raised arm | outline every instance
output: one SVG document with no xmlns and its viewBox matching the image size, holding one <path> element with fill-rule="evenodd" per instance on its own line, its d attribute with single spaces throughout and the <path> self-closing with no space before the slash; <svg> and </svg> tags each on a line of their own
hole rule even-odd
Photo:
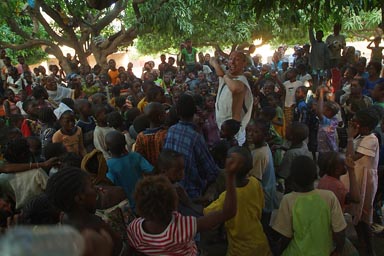
<svg viewBox="0 0 384 256">
<path fill-rule="evenodd" d="M 223 76 L 223 78 L 229 89 L 232 93 L 233 94 L 234 94 L 245 92 L 243 91 L 247 89 L 246 88 L 242 81 L 236 80 L 231 75 L 227 74 Z"/>
<path fill-rule="evenodd" d="M 218 62 L 217 62 L 216 58 L 212 57 L 210 59 L 210 65 L 215 69 L 216 73 L 219 77 L 223 77 L 225 74 L 225 73 L 222 69 Z"/>
<path fill-rule="evenodd" d="M 229 54 L 228 54 L 223 51 L 222 50 L 217 43 L 215 46 L 216 51 L 220 54 L 219 55 L 227 59 L 229 59 Z"/>
<path fill-rule="evenodd" d="M 210 229 L 214 227 L 235 216 L 237 211 L 237 203 L 235 183 L 235 177 L 236 173 L 243 164 L 244 159 L 241 155 L 236 153 L 231 153 L 227 159 L 226 164 L 226 192 L 222 210 L 214 212 L 198 219 L 197 222 L 197 231 L 199 232 Z"/>
<path fill-rule="evenodd" d="M 320 88 L 320 95 L 318 101 L 316 112 L 316 113 L 320 120 L 324 119 L 323 118 L 324 95 L 324 88 Z"/>
</svg>

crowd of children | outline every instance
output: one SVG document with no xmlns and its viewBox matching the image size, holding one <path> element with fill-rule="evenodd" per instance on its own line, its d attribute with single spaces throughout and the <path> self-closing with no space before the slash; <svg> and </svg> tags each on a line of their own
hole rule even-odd
<svg viewBox="0 0 384 256">
<path fill-rule="evenodd" d="M 381 75 L 382 63 L 378 56 L 380 41 L 376 40 L 371 61 L 367 64 L 364 57 L 355 59 L 342 55 L 328 63 L 328 56 L 318 51 L 335 51 L 333 43 L 322 42 L 323 32 L 317 31 L 315 40 L 310 27 L 312 53 L 307 46 L 295 48 L 295 61 L 289 65 L 282 46 L 274 55 L 273 63 L 261 65 L 261 60 L 250 56 L 251 50 L 237 49 L 240 57 L 245 56 L 244 74 L 253 94 L 253 106 L 243 112 L 251 111 L 251 121 L 245 126 L 235 117 L 223 121 L 218 128 L 215 113 L 215 103 L 222 74 L 214 72 L 218 64 L 223 71 L 240 64 L 219 50 L 213 62 L 209 54 L 199 54 L 188 39 L 177 58 L 162 56 L 157 70 L 153 61 L 145 63 L 141 77 L 136 77 L 132 71 L 132 62 L 125 68 L 116 66 L 115 60 L 109 59 L 107 67 L 72 66 L 74 72 L 63 77 L 55 65 L 50 66 L 51 75 L 41 66 L 31 71 L 23 59 L 19 57 L 19 70 L 3 55 L 0 125 L 1 164 L 0 169 L 0 225 L 6 236 L 13 223 L 35 225 L 65 224 L 73 227 L 81 233 L 88 247 L 97 240 L 105 243 L 109 255 L 209 255 L 208 241 L 223 241 L 228 244 L 225 255 L 355 255 L 356 251 L 345 235 L 347 223 L 343 214 L 350 214 L 359 239 L 355 245 L 362 254 L 375 255 L 372 240 L 372 224 L 382 225 L 382 165 L 383 161 L 384 79 Z M 245 144 L 237 140 L 239 131 L 245 131 Z M 203 232 L 214 229 L 208 239 Z"/>
</svg>

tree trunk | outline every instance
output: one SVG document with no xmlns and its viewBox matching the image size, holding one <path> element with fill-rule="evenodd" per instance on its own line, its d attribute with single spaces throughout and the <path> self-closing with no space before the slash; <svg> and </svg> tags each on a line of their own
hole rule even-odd
<svg viewBox="0 0 384 256">
<path fill-rule="evenodd" d="M 70 74 L 72 71 L 67 59 L 64 55 L 59 46 L 55 45 L 50 45 L 52 46 L 47 47 L 45 51 L 49 54 L 51 54 L 55 56 L 58 60 L 60 65 L 66 74 Z"/>
</svg>

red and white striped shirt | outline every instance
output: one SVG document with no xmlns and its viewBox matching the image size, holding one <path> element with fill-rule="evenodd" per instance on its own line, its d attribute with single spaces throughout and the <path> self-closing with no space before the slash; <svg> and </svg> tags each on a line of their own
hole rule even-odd
<svg viewBox="0 0 384 256">
<path fill-rule="evenodd" d="M 142 218 L 138 218 L 131 222 L 127 229 L 128 237 L 128 243 L 137 251 L 149 255 L 179 256 L 193 256 L 197 255 L 197 248 L 194 240 L 197 230 L 197 222 L 195 217 L 191 216 L 183 216 L 177 212 L 173 212 L 172 220 L 166 229 L 161 234 L 149 234 L 145 232 L 142 226 L 144 219 Z"/>
</svg>

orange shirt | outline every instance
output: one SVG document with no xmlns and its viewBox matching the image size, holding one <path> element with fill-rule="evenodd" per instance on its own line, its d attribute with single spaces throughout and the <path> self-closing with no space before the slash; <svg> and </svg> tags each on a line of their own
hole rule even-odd
<svg viewBox="0 0 384 256">
<path fill-rule="evenodd" d="M 111 80 L 111 84 L 114 85 L 118 84 L 119 83 L 119 79 L 118 77 L 119 73 L 117 69 L 115 71 L 111 70 L 108 71 L 108 74 Z"/>
<path fill-rule="evenodd" d="M 82 132 L 80 127 L 77 127 L 77 128 L 76 132 L 72 135 L 66 135 L 61 132 L 61 130 L 59 130 L 54 134 L 52 138 L 52 142 L 54 143 L 58 142 L 63 143 L 68 152 L 72 152 L 75 153 L 80 156 L 85 156 L 86 152 L 83 142 L 83 137 Z"/>
</svg>

